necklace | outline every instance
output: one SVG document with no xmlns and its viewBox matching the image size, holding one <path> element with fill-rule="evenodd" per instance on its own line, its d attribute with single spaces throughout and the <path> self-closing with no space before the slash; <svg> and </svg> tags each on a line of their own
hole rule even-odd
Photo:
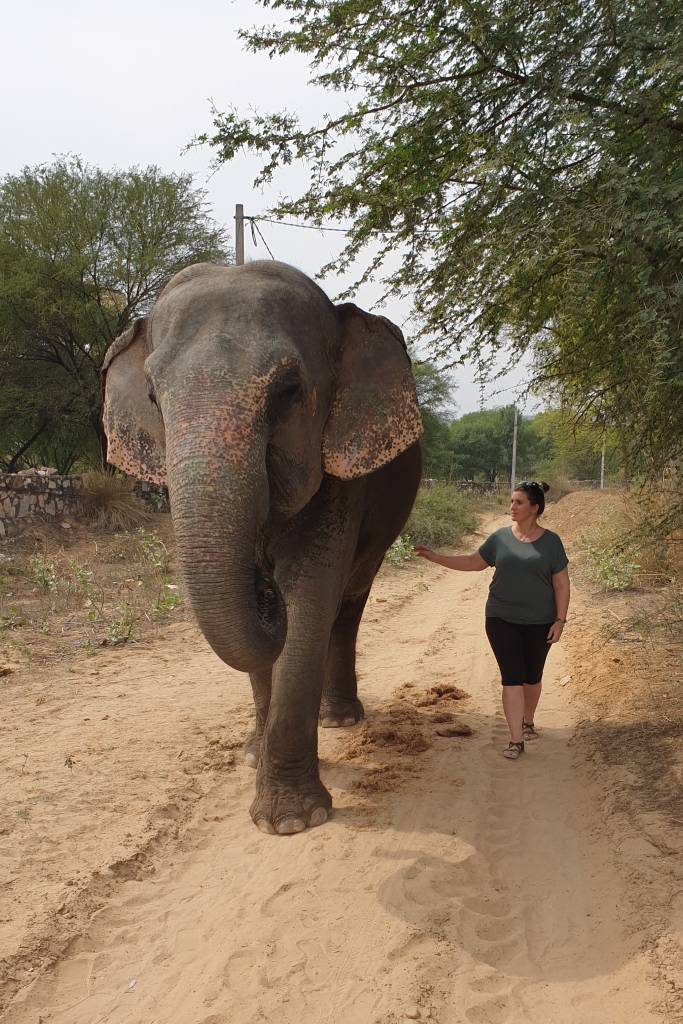
<svg viewBox="0 0 683 1024">
<path fill-rule="evenodd" d="M 527 535 L 518 536 L 515 532 L 513 526 L 512 528 L 513 536 L 521 542 L 524 543 L 530 543 L 539 538 L 542 534 L 542 528 L 535 525 L 532 531 Z M 534 536 L 537 534 L 538 532 L 538 536 Z"/>
</svg>

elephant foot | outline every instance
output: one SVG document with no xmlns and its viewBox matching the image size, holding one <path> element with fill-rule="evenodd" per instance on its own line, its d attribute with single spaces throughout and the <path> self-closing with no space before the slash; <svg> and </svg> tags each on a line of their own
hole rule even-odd
<svg viewBox="0 0 683 1024">
<path fill-rule="evenodd" d="M 319 779 L 310 779 L 298 785 L 277 781 L 263 781 L 257 784 L 257 793 L 250 809 L 251 817 L 259 829 L 265 833 L 283 835 L 298 833 L 309 827 L 314 827 L 322 824 L 327 820 L 332 804 L 331 796 Z"/>
<path fill-rule="evenodd" d="M 337 728 L 353 726 L 364 718 L 364 709 L 360 700 L 356 698 L 347 699 L 330 696 L 323 696 L 319 716 L 319 721 L 322 728 Z"/>
<path fill-rule="evenodd" d="M 245 762 L 248 766 L 257 769 L 260 757 L 261 741 L 261 735 L 254 731 L 246 740 L 243 747 Z"/>
</svg>

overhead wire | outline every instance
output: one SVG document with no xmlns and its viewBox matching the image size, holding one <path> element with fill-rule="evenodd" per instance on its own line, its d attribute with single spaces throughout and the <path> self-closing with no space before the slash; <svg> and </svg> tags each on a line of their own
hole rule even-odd
<svg viewBox="0 0 683 1024">
<path fill-rule="evenodd" d="M 353 229 L 346 227 L 335 227 L 324 225 L 317 225 L 303 224 L 259 216 L 245 216 L 244 219 L 254 222 L 258 221 L 264 223 L 274 224 L 280 226 L 292 227 L 323 232 L 328 231 L 350 234 Z"/>
<path fill-rule="evenodd" d="M 324 225 L 312 225 L 286 221 L 260 216 L 244 216 L 244 220 L 249 220 L 251 227 L 253 244 L 257 247 L 256 234 L 260 237 L 272 260 L 277 260 L 259 226 L 259 222 L 282 226 L 291 227 L 322 232 L 328 231 L 347 234 L 352 233 L 350 228 L 333 227 Z M 520 385 L 513 385 L 494 392 L 494 396 L 509 391 L 516 390 Z M 484 380 L 482 376 L 479 385 L 482 394 L 480 399 L 483 409 L 483 394 Z"/>
</svg>

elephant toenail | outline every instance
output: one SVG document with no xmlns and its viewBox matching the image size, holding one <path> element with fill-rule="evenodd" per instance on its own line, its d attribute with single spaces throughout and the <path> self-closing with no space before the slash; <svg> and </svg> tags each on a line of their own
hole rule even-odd
<svg viewBox="0 0 683 1024">
<path fill-rule="evenodd" d="M 342 726 L 345 727 L 352 726 L 356 724 L 356 717 L 345 717 L 342 722 Z"/>
<path fill-rule="evenodd" d="M 278 822 L 276 830 L 278 834 L 284 835 L 297 833 L 305 830 L 306 826 L 305 822 L 301 819 L 293 817 L 288 817 L 279 822 Z"/>
<path fill-rule="evenodd" d="M 321 726 L 324 728 L 340 728 L 340 723 L 337 719 L 329 717 L 324 717 L 321 722 Z"/>
<path fill-rule="evenodd" d="M 259 819 L 256 823 L 259 830 L 267 834 L 276 834 L 276 831 L 272 824 L 266 819 Z"/>
<path fill-rule="evenodd" d="M 315 827 L 324 823 L 328 817 L 328 812 L 326 808 L 322 807 L 317 807 L 312 813 L 310 819 L 310 826 Z"/>
<path fill-rule="evenodd" d="M 254 768 L 258 768 L 258 757 L 252 752 L 247 752 L 245 755 L 245 762 L 247 766 Z"/>
</svg>

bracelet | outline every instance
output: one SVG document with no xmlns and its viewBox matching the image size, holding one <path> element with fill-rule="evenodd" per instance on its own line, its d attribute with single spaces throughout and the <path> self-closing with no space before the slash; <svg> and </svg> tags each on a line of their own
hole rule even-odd
<svg viewBox="0 0 683 1024">
<path fill-rule="evenodd" d="M 559 622 L 565 624 L 566 624 L 567 620 L 568 619 L 556 618 L 555 622 Z"/>
</svg>

